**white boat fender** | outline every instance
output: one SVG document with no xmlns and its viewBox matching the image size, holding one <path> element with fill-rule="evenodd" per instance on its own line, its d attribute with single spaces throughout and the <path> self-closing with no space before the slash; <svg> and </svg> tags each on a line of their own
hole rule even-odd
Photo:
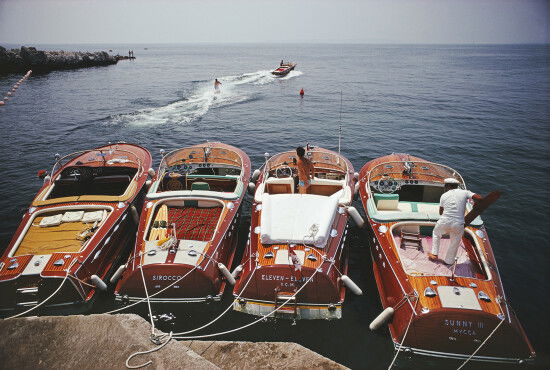
<svg viewBox="0 0 550 370">
<path fill-rule="evenodd" d="M 360 183 L 358 181 L 354 186 L 354 195 L 358 195 L 357 194 L 359 191 L 360 187 Z"/>
<path fill-rule="evenodd" d="M 255 169 L 257 170 L 254 170 L 251 178 L 251 182 L 255 183 L 258 179 L 261 173 L 259 169 Z"/>
<path fill-rule="evenodd" d="M 395 311 L 393 307 L 388 307 L 380 313 L 369 325 L 369 329 L 373 331 L 378 329 L 383 325 L 389 321 L 393 316 Z"/>
<path fill-rule="evenodd" d="M 49 175 L 46 175 L 44 178 L 43 183 L 45 184 L 50 182 L 51 178 Z"/>
<path fill-rule="evenodd" d="M 153 177 L 151 178 L 155 177 L 156 173 L 154 169 L 153 168 L 149 168 L 148 171 L 149 176 Z"/>
<path fill-rule="evenodd" d="M 233 270 L 232 275 L 234 279 L 237 279 L 238 275 L 239 276 L 243 269 L 243 266 L 241 265 L 239 265 Z"/>
<path fill-rule="evenodd" d="M 90 277 L 91 282 L 99 289 L 104 291 L 107 290 L 107 286 L 103 280 L 96 275 L 95 274 Z"/>
<path fill-rule="evenodd" d="M 130 212 L 133 220 L 136 225 L 139 224 L 139 218 L 140 218 L 136 208 L 133 204 L 130 208 Z"/>
<path fill-rule="evenodd" d="M 250 182 L 248 185 L 248 189 L 247 187 L 248 192 L 250 195 L 254 195 L 255 194 L 256 186 L 254 182 Z"/>
<path fill-rule="evenodd" d="M 223 263 L 218 263 L 218 267 L 226 279 L 231 285 L 235 285 L 236 281 L 234 277 L 233 277 L 231 273 L 226 267 Z"/>
<path fill-rule="evenodd" d="M 341 278 L 341 280 L 347 288 L 351 290 L 354 294 L 358 295 L 362 295 L 363 293 L 361 289 L 346 275 L 342 275 Z"/>
<path fill-rule="evenodd" d="M 351 206 L 346 208 L 347 212 L 352 219 L 359 228 L 363 228 L 365 223 L 363 219 L 355 207 Z"/>
<path fill-rule="evenodd" d="M 126 265 L 121 265 L 116 271 L 110 279 L 110 283 L 113 284 L 117 281 L 119 280 L 123 273 L 126 269 Z"/>
</svg>

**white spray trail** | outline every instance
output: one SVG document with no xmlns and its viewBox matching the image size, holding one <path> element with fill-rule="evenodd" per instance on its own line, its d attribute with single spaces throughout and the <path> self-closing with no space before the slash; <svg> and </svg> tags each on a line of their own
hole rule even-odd
<svg viewBox="0 0 550 370">
<path fill-rule="evenodd" d="M 248 101 L 255 99 L 238 87 L 244 85 L 262 85 L 282 80 L 286 80 L 299 76 L 303 73 L 299 71 L 292 71 L 286 76 L 281 78 L 272 76 L 270 71 L 265 70 L 251 73 L 245 73 L 240 75 L 220 77 L 219 79 L 222 83 L 220 92 L 216 93 L 213 88 L 213 84 L 209 82 L 205 82 L 188 97 L 161 107 L 144 109 L 136 112 L 126 114 L 122 114 L 112 117 L 114 123 L 130 123 L 138 125 L 155 125 L 167 123 L 185 124 L 198 120 L 202 117 L 212 108 L 224 107 Z"/>
</svg>

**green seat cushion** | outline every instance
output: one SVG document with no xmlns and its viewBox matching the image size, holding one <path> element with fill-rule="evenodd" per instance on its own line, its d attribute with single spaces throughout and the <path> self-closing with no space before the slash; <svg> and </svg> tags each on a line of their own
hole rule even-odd
<svg viewBox="0 0 550 370">
<path fill-rule="evenodd" d="M 399 200 L 399 194 L 388 194 L 374 193 L 373 195 L 376 206 L 380 200 Z"/>
<path fill-rule="evenodd" d="M 193 182 L 191 186 L 191 190 L 204 190 L 209 191 L 210 189 L 209 184 L 205 182 Z"/>
</svg>

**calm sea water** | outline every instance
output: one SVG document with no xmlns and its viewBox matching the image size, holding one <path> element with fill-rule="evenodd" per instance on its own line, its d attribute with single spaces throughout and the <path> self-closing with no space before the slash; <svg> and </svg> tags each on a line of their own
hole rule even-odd
<svg viewBox="0 0 550 370">
<path fill-rule="evenodd" d="M 462 174 L 471 190 L 483 194 L 495 189 L 504 190 L 504 195 L 484 216 L 507 294 L 539 355 L 539 366 L 548 365 L 548 322 L 550 249 L 548 245 L 550 184 L 550 115 L 550 46 L 390 46 L 368 45 L 81 45 L 47 45 L 40 48 L 74 50 L 109 50 L 125 54 L 132 48 L 137 58 L 114 66 L 32 75 L 0 111 L 1 152 L 0 172 L 1 206 L 0 248 L 5 248 L 24 211 L 40 186 L 35 171 L 52 166 L 54 153 L 66 153 L 120 140 L 141 144 L 151 150 L 158 165 L 159 149 L 174 149 L 213 139 L 244 148 L 257 168 L 262 162 L 264 152 L 274 153 L 308 143 L 337 150 L 340 110 L 342 126 L 342 150 L 358 171 L 368 160 L 394 152 L 404 152 L 452 166 Z M 347 296 L 343 320 L 328 322 L 304 322 L 270 321 L 222 338 L 228 340 L 296 341 L 352 368 L 386 368 L 394 355 L 387 330 L 371 333 L 367 326 L 381 309 L 373 279 L 366 239 L 355 229 L 351 244 L 351 277 L 366 291 L 363 297 Z M 221 304 L 195 310 L 177 306 L 157 307 L 154 313 L 172 312 L 177 318 L 169 323 L 158 323 L 166 330 L 192 329 L 208 321 L 232 301 L 228 296 Z M 252 321 L 252 317 L 232 312 L 208 332 L 218 332 Z M 282 58 L 298 62 L 297 70 L 281 80 L 268 75 Z M 0 76 L 0 97 L 22 76 Z M 222 80 L 222 94 L 213 95 L 213 78 Z M 110 298 L 105 298 L 96 311 L 111 306 Z M 243 219 L 242 230 L 248 228 L 249 218 Z M 297 92 L 304 87 L 305 97 L 301 100 Z"/>
</svg>

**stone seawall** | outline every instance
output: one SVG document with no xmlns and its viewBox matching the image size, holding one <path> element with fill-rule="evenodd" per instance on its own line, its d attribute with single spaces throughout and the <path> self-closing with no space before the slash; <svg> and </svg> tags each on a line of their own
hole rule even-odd
<svg viewBox="0 0 550 370">
<path fill-rule="evenodd" d="M 139 316 L 131 314 L 110 315 L 106 314 L 88 315 L 31 317 L 0 321 L 0 368 L 19 369 L 124 369 L 127 358 L 132 354 L 139 351 L 146 351 L 156 347 L 149 339 L 151 333 L 149 323 Z M 173 340 L 157 352 L 136 356 L 130 360 L 130 365 L 136 366 L 149 361 L 153 361 L 146 369 L 278 369 L 284 368 L 301 369 L 347 369 L 337 363 L 295 343 L 276 342 L 180 341 Z"/>
<path fill-rule="evenodd" d="M 106 52 L 78 52 L 56 51 L 42 51 L 32 47 L 22 47 L 19 49 L 14 49 L 8 50 L 0 46 L 0 74 L 23 72 L 30 70 L 34 72 L 46 72 L 54 70 L 71 69 L 87 67 L 102 66 L 116 64 L 121 57 L 110 55 Z"/>
</svg>

